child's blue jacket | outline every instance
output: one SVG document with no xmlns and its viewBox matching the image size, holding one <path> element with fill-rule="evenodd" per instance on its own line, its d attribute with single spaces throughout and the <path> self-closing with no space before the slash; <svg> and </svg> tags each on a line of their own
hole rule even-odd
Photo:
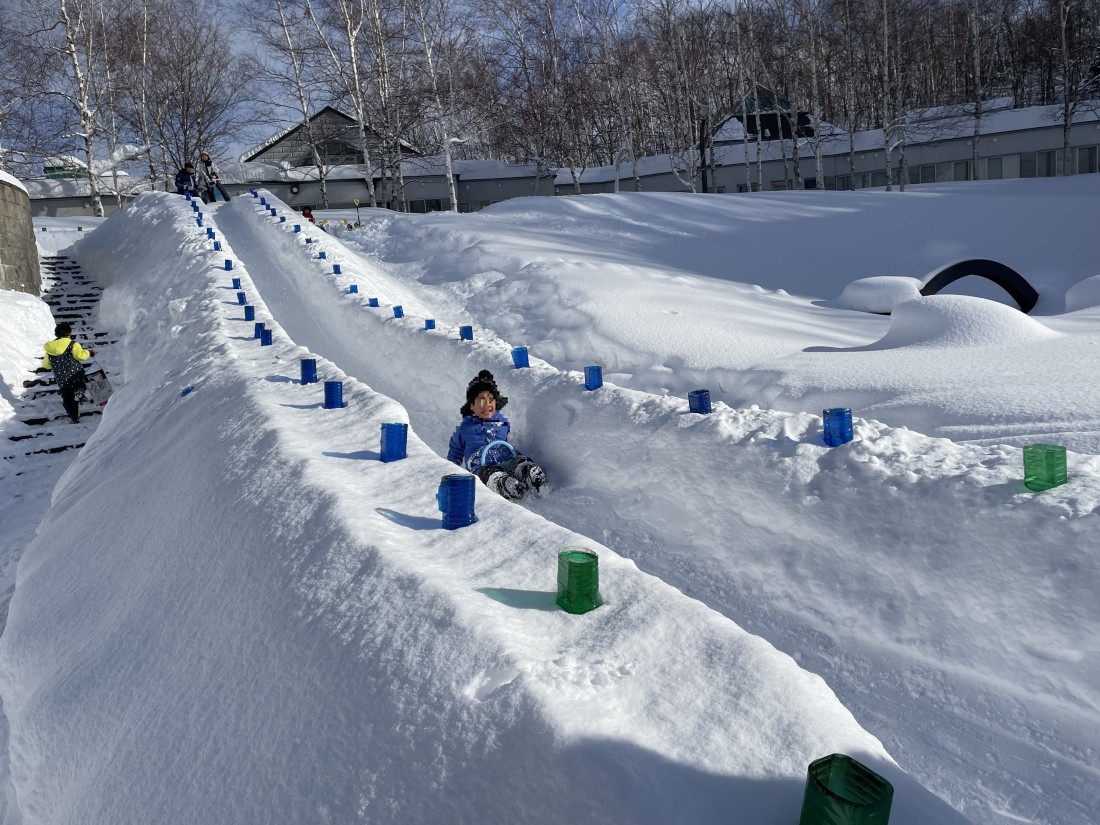
<svg viewBox="0 0 1100 825">
<path fill-rule="evenodd" d="M 456 429 L 450 440 L 447 459 L 475 473 L 481 466 L 480 453 L 483 447 L 490 442 L 495 440 L 508 441 L 510 426 L 507 419 L 498 410 L 491 419 L 485 420 L 473 415 L 464 417 Z"/>
</svg>

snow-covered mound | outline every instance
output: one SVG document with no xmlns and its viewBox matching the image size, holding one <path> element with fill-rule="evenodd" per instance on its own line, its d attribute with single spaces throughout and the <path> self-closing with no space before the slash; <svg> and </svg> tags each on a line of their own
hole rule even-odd
<svg viewBox="0 0 1100 825">
<path fill-rule="evenodd" d="M 936 295 L 909 300 L 895 306 L 887 334 L 878 342 L 865 348 L 869 350 L 884 350 L 904 347 L 969 348 L 973 347 L 1012 346 L 1050 341 L 1062 337 L 1058 333 L 1020 311 L 1000 303 L 970 296 Z"/>
<path fill-rule="evenodd" d="M 1042 320 L 1063 337 L 1010 345 L 859 350 L 886 334 L 889 318 L 817 307 L 783 289 L 803 282 L 834 296 L 855 272 L 928 271 L 916 250 L 997 257 L 1005 225 L 965 226 L 964 215 L 1045 215 L 1051 225 L 1030 249 L 1013 232 L 1003 251 L 1052 259 L 1045 271 L 1055 285 L 1082 277 L 1081 208 L 1059 196 L 1012 208 L 987 199 L 870 198 L 848 192 L 784 197 L 542 199 L 474 215 L 371 216 L 367 230 L 293 233 L 244 197 L 207 210 L 226 252 L 214 255 L 177 198 L 152 196 L 82 246 L 85 269 L 109 282 L 101 319 L 127 335 L 115 374 L 122 385 L 99 431 L 58 489 L 54 508 L 26 556 L 0 665 L 12 726 L 13 778 L 27 821 L 62 820 L 87 797 L 95 821 L 188 808 L 186 817 L 390 822 L 560 819 L 561 788 L 576 788 L 581 819 L 600 822 L 796 820 L 807 754 L 835 734 L 896 783 L 894 821 L 953 822 L 957 818 L 913 785 L 914 777 L 977 825 L 1094 825 L 1092 750 L 1100 732 L 1096 534 L 1100 508 L 1100 457 L 1069 452 L 1070 483 L 1038 495 L 1022 487 L 1021 451 L 1001 439 L 1089 440 L 1097 384 L 1076 380 L 1098 356 L 1089 313 Z M 481 367 L 498 375 L 517 444 L 543 460 L 555 485 L 553 495 L 518 506 L 479 496 L 477 526 L 444 535 L 433 496 L 466 382 Z M 606 608 L 569 618 L 551 608 L 555 551 L 580 543 L 600 553 Z M 321 388 L 297 383 L 298 357 L 316 354 L 322 378 L 343 378 L 348 409 L 320 410 Z M 409 459 L 386 466 L 377 461 L 378 425 L 390 419 L 411 422 Z M 826 448 L 817 409 L 842 404 L 856 409 L 854 442 Z M 227 283 L 236 274 L 276 340 L 260 348 Z M 691 415 L 679 389 L 712 388 L 715 413 Z M 607 385 L 587 393 L 575 365 L 603 363 Z M 920 434 L 952 430 L 997 438 L 987 447 Z M 829 690 L 738 627 L 765 639 L 829 684 Z M 531 369 L 511 370 L 509 349 L 531 344 Z M 748 273 L 739 284 L 703 273 L 709 267 Z M 458 342 L 457 326 L 471 322 L 475 340 Z M 871 420 L 879 408 L 906 427 Z M 1083 183 L 1039 181 L 1037 191 Z"/>
<path fill-rule="evenodd" d="M 0 289 L 0 317 L 3 321 L 0 325 L 0 404 L 10 413 L 11 407 L 15 402 L 15 396 L 23 392 L 22 381 L 29 376 L 28 364 L 33 364 L 43 356 L 41 345 L 52 337 L 54 322 L 48 305 L 39 298 L 25 293 Z M 0 412 L 0 421 L 7 415 Z"/>
<path fill-rule="evenodd" d="M 644 392 L 681 396 L 701 387 L 732 407 L 760 406 L 797 413 L 849 405 L 885 423 L 954 439 L 1022 445 L 1046 435 L 1081 452 L 1100 453 L 1100 382 L 1078 380 L 1079 375 L 1100 372 L 1100 327 L 1060 317 L 1067 288 L 1097 273 L 1094 222 L 1087 204 L 1100 199 L 1100 174 L 1059 178 L 984 182 L 977 186 L 927 186 L 908 192 L 773 192 L 710 198 L 654 193 L 515 199 L 474 214 L 399 215 L 378 209 L 363 212 L 364 229 L 334 233 L 390 275 L 387 290 L 400 281 L 433 307 L 511 344 L 528 344 L 533 357 L 566 371 L 602 364 L 607 381 Z M 1041 296 L 1032 317 L 1064 336 L 1037 344 L 859 350 L 885 337 L 891 325 L 889 317 L 829 305 L 858 275 L 916 277 L 968 258 L 991 258 L 1026 274 Z M 949 285 L 950 294 L 1000 290 L 992 282 L 971 276 Z"/>
<path fill-rule="evenodd" d="M 899 303 L 920 297 L 920 289 L 922 285 L 920 279 L 904 276 L 878 276 L 859 279 L 848 284 L 833 305 L 842 308 L 865 312 L 889 314 Z"/>
<path fill-rule="evenodd" d="M 1076 701 L 1046 706 L 1037 694 L 1090 695 L 1091 659 L 1079 656 L 1100 624 L 1089 590 L 1100 582 L 1095 564 L 1059 585 L 1058 608 L 1030 583 L 1045 576 L 1053 553 L 1088 558 L 1088 526 L 1100 504 L 1100 458 L 1070 454 L 1071 483 L 1035 497 L 1020 484 L 1020 449 L 961 445 L 869 421 L 856 421 L 857 442 L 834 452 L 823 447 L 819 415 L 717 405 L 713 416 L 688 415 L 686 399 L 624 390 L 616 373 L 600 391 L 585 393 L 580 374 L 542 360 L 541 341 L 503 339 L 475 323 L 474 342 L 457 343 L 457 331 L 493 279 L 477 272 L 452 284 L 467 299 L 458 305 L 392 271 L 400 266 L 365 259 L 329 235 L 311 245 L 244 201 L 220 209 L 218 219 L 274 314 L 296 341 L 328 356 L 405 406 L 420 438 L 444 451 L 468 377 L 487 366 L 501 379 L 517 444 L 543 460 L 558 485 L 553 496 L 527 506 L 604 542 L 679 588 L 772 641 L 826 677 L 881 734 L 904 744 L 902 759 L 950 801 L 984 818 L 992 808 L 1064 812 L 1083 778 L 1043 784 L 1042 795 L 1021 806 L 1017 776 L 984 763 L 990 733 L 1009 750 L 1028 737 L 1014 708 L 1022 700 L 1039 727 L 1066 731 L 1063 720 L 1083 712 Z M 964 357 L 988 348 L 898 350 L 920 364 L 937 390 L 940 409 L 962 407 L 956 418 L 937 417 L 936 427 L 966 420 L 1004 430 L 1005 410 L 989 407 L 987 396 L 966 393 L 991 381 L 986 359 Z M 848 352 L 818 356 L 832 391 L 814 399 L 818 410 L 847 401 L 862 411 L 916 370 L 890 352 Z M 639 285 L 636 263 L 630 273 L 587 265 L 587 288 L 621 302 L 622 315 L 650 312 L 654 293 L 679 306 L 703 307 L 695 280 L 653 271 Z M 1076 437 L 1095 410 L 1086 403 L 1095 384 L 1077 381 L 1052 400 L 1083 417 L 1048 420 L 1041 441 Z M 759 324 L 780 329 L 789 319 L 773 309 L 779 297 L 762 290 L 743 290 L 746 310 L 754 300 Z M 417 291 L 438 329 L 426 333 L 420 317 L 392 318 L 390 305 Z M 1067 776 L 1080 776 L 1069 753 L 1087 741 L 1093 728 L 1075 723 L 1059 762 Z M 692 315 L 667 328 L 701 343 L 716 329 Z M 583 339 L 596 333 L 578 314 L 562 312 L 558 335 Z M 508 353 L 513 342 L 532 344 L 532 369 L 513 370 Z M 1058 339 L 1047 344 L 1044 381 L 1069 351 Z M 836 389 L 838 370 L 849 366 L 864 388 L 856 395 Z M 931 740 L 918 732 L 947 708 L 950 719 Z M 1043 638 L 1058 638 L 1057 664 L 1039 660 Z M 423 247 L 405 252 L 430 258 L 440 253 L 426 233 Z M 976 797 L 969 763 L 982 762 L 982 791 Z M 570 292 L 562 305 L 602 313 Z M 1002 691 L 1004 676 L 1026 686 L 1010 697 Z M 1005 349 L 1021 364 L 1035 344 Z M 526 236 L 509 248 L 499 236 L 494 242 L 520 258 Z M 546 267 L 543 280 L 552 296 L 557 267 Z M 913 681 L 944 686 L 941 690 L 913 693 Z M 946 374 L 928 354 L 938 352 L 953 366 Z M 1020 655 L 1019 626 L 1027 626 L 1026 653 Z M 844 319 L 890 321 L 845 311 Z M 1001 390 L 1019 405 L 1019 386 Z M 325 262 L 308 253 L 318 245 L 328 254 Z M 381 307 L 369 308 L 363 295 L 379 297 Z M 969 602 L 985 605 L 979 612 L 957 608 Z M 905 419 L 928 424 L 911 407 Z M 332 276 L 331 261 L 340 262 L 343 275 Z M 1060 549 L 1036 555 L 1035 545 Z"/>
<path fill-rule="evenodd" d="M 441 530 L 434 494 L 440 476 L 455 469 L 411 432 L 408 459 L 383 465 L 374 452 L 381 422 L 408 420 L 408 412 L 320 356 L 322 379 L 344 381 L 345 410 L 320 409 L 320 387 L 295 381 L 299 359 L 312 353 L 291 341 L 228 238 L 223 252 L 213 253 L 182 200 L 170 195 L 146 195 L 78 247 L 83 268 L 106 286 L 99 320 L 123 332 L 119 387 L 97 431 L 55 491 L 52 509 L 25 553 L 0 650 L 0 684 L 9 725 L 12 778 L 23 822 L 561 822 L 564 803 L 570 818 L 593 823 L 723 822 L 735 811 L 757 823 L 788 823 L 797 817 L 807 761 L 833 751 L 850 751 L 896 785 L 894 823 L 962 823 L 962 818 L 903 773 L 822 681 L 764 641 L 594 541 L 493 496 L 478 494 L 479 523 L 455 532 Z M 553 608 L 557 550 L 587 545 L 600 555 L 603 607 L 578 618 Z M 228 283 L 234 274 L 275 338 L 261 348 Z M 300 269 L 337 298 L 342 292 L 302 250 Z M 260 224 L 244 198 L 221 210 Z M 424 369 L 409 357 L 389 364 L 396 376 Z M 385 350 L 351 338 L 351 349 L 378 358 Z M 440 335 L 433 340 L 440 353 L 459 344 Z M 239 261 L 232 274 L 221 269 L 225 256 Z"/>
<path fill-rule="evenodd" d="M 1072 286 L 1066 293 L 1066 311 L 1070 312 L 1093 307 L 1100 306 L 1100 275 L 1095 275 Z"/>
</svg>

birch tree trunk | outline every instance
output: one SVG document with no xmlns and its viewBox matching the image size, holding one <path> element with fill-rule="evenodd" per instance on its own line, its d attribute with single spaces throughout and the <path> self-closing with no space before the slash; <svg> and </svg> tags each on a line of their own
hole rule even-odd
<svg viewBox="0 0 1100 825">
<path fill-rule="evenodd" d="M 95 52 L 95 25 L 86 14 L 81 14 L 82 9 L 71 0 L 58 0 L 59 23 L 62 27 L 64 39 L 64 51 L 68 58 L 72 74 L 71 78 L 73 96 L 71 100 L 76 110 L 85 152 L 93 212 L 96 217 L 104 216 L 99 179 L 94 169 L 95 157 L 95 140 L 98 134 L 97 113 L 92 105 L 91 88 L 88 75 L 93 71 L 92 62 Z M 78 44 L 78 37 L 83 39 Z"/>
</svg>

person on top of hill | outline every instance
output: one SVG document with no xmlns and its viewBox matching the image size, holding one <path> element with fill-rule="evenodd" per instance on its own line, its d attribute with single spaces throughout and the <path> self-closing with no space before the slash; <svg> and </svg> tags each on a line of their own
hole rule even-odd
<svg viewBox="0 0 1100 825">
<path fill-rule="evenodd" d="M 219 193 L 224 201 L 229 201 L 230 197 L 220 182 L 220 175 L 209 154 L 203 151 L 200 155 L 200 164 L 198 172 L 198 180 L 206 194 L 206 202 L 215 202 Z"/>
<path fill-rule="evenodd" d="M 184 166 L 175 176 L 175 183 L 178 194 L 183 195 L 190 193 L 192 197 L 199 197 L 200 195 L 194 164 L 188 162 Z"/>
<path fill-rule="evenodd" d="M 86 386 L 84 369 L 80 364 L 95 355 L 95 350 L 86 350 L 77 342 L 68 323 L 59 323 L 54 330 L 55 339 L 44 344 L 45 356 L 42 362 L 42 367 L 53 371 L 56 384 L 60 393 L 64 409 L 73 423 L 79 423 L 79 407 L 76 397 Z"/>
<path fill-rule="evenodd" d="M 529 489 L 538 494 L 547 480 L 544 470 L 529 458 L 519 453 L 508 441 L 510 430 L 510 423 L 499 411 L 507 402 L 507 398 L 501 395 L 492 374 L 482 369 L 469 384 L 466 393 L 466 402 L 459 412 L 463 417 L 450 440 L 447 459 L 478 476 L 489 489 L 508 499 L 517 500 L 523 497 Z"/>
</svg>

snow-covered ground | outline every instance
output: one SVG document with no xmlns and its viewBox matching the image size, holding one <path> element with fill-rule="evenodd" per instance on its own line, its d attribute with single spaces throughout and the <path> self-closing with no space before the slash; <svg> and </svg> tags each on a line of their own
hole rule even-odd
<svg viewBox="0 0 1100 825">
<path fill-rule="evenodd" d="M 769 822 L 796 822 L 808 761 L 836 750 L 857 756 L 896 784 L 893 822 L 1095 824 L 1100 802 L 1100 625 L 1098 360 L 1100 259 L 1092 232 L 1100 175 L 914 190 L 908 193 L 789 193 L 735 197 L 630 195 L 512 201 L 475 215 L 402 216 L 363 210 L 364 229 L 326 234 L 269 217 L 250 197 L 205 210 L 226 251 L 216 253 L 180 198 L 147 194 L 75 248 L 85 271 L 106 286 L 98 326 L 123 334 L 109 368 L 119 386 L 94 437 L 64 474 L 33 543 L 6 541 L 7 565 L 23 554 L 0 653 L 0 687 L 10 731 L 9 821 Z M 517 444 L 543 461 L 555 485 L 551 495 L 517 506 L 479 493 L 477 525 L 442 531 L 434 495 L 466 383 L 482 367 L 498 375 Z M 944 263 L 971 257 L 999 259 L 1030 279 L 1042 296 L 1032 317 L 989 301 L 954 294 L 899 302 L 890 318 L 852 311 L 853 280 L 899 276 L 868 287 L 893 302 Z M 603 607 L 578 618 L 553 609 L 556 553 L 573 545 L 600 553 Z M 1022 488 L 1021 445 L 1038 439 L 1070 445 L 1070 483 L 1039 495 Z M 322 379 L 344 378 L 346 410 L 321 410 L 321 387 L 298 383 L 298 359 L 318 356 Z M 834 450 L 821 442 L 821 407 L 853 406 L 857 440 Z M 385 465 L 376 459 L 380 423 L 411 423 L 409 459 Z M 261 348 L 228 287 L 235 274 L 275 337 Z M 20 356 L 0 361 L 6 379 L 50 332 L 30 320 L 11 336 Z M 0 482 L 38 502 L 50 497 L 47 475 Z M 684 394 L 709 387 L 716 413 L 689 414 Z M 579 369 L 601 363 L 608 385 L 588 393 Z M 512 370 L 509 350 L 529 345 L 533 368 Z M 10 528 L 29 537 L 45 505 Z M 3 294 L 3 318 L 23 306 Z M 456 340 L 470 322 L 475 341 Z"/>
</svg>

